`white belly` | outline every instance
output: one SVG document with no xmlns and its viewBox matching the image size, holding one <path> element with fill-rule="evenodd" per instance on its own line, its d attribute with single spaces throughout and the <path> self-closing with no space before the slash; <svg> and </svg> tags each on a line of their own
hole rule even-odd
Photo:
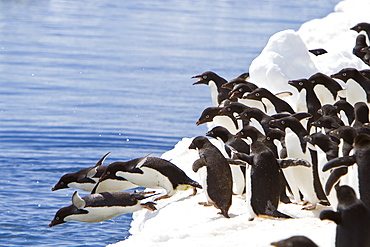
<svg viewBox="0 0 370 247">
<path fill-rule="evenodd" d="M 143 174 L 118 171 L 115 175 L 122 177 L 135 184 L 141 187 L 156 189 L 165 189 L 167 193 L 167 195 L 172 196 L 174 193 L 173 187 L 171 183 L 167 177 L 163 175 L 159 172 L 156 170 L 143 166 L 140 168 L 143 172 Z"/>
</svg>

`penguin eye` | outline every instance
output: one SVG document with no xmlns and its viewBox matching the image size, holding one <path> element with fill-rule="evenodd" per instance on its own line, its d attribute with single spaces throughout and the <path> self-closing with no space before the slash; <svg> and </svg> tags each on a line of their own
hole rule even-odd
<svg viewBox="0 0 370 247">
<path fill-rule="evenodd" d="M 266 137 L 267 141 L 268 140 L 272 139 L 270 137 Z"/>
<path fill-rule="evenodd" d="M 105 174 L 110 175 L 110 171 L 106 171 L 108 172 Z"/>
<path fill-rule="evenodd" d="M 311 80 L 311 83 L 315 83 L 315 80 Z"/>
<path fill-rule="evenodd" d="M 231 84 L 233 85 L 233 87 L 237 84 L 235 83 Z"/>
<path fill-rule="evenodd" d="M 64 182 L 60 182 L 61 185 L 64 185 Z"/>
<path fill-rule="evenodd" d="M 58 217 L 54 218 L 58 221 L 60 218 Z"/>
<path fill-rule="evenodd" d="M 243 89 L 241 88 L 237 91 L 242 92 L 243 92 Z"/>
<path fill-rule="evenodd" d="M 227 111 L 231 111 L 231 108 L 227 108 Z"/>
<path fill-rule="evenodd" d="M 346 76 L 346 73 L 341 74 L 344 76 Z"/>
<path fill-rule="evenodd" d="M 317 121 L 318 124 L 321 124 L 321 121 Z"/>
<path fill-rule="evenodd" d="M 242 114 L 246 117 L 249 115 L 246 113 Z"/>
<path fill-rule="evenodd" d="M 207 76 L 205 75 L 204 74 L 203 79 L 207 79 Z"/>
<path fill-rule="evenodd" d="M 283 121 L 282 119 L 281 124 L 283 124 L 284 126 L 285 122 L 284 119 Z"/>
<path fill-rule="evenodd" d="M 206 118 L 209 118 L 209 115 L 206 115 Z"/>
<path fill-rule="evenodd" d="M 303 82 L 299 82 L 299 85 L 302 86 L 303 86 Z"/>
<path fill-rule="evenodd" d="M 261 95 L 258 93 L 256 93 L 255 96 L 258 97 Z"/>
<path fill-rule="evenodd" d="M 362 72 L 362 75 L 365 76 L 367 74 L 364 72 Z"/>
</svg>

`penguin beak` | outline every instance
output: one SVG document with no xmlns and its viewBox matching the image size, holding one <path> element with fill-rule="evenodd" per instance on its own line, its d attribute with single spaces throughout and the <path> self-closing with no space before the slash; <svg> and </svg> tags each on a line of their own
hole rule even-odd
<svg viewBox="0 0 370 247">
<path fill-rule="evenodd" d="M 191 143 L 189 147 L 187 148 L 190 149 L 196 149 L 195 145 L 193 144 L 195 143 Z"/>
<path fill-rule="evenodd" d="M 196 122 L 196 126 L 198 126 L 202 124 L 203 122 L 199 120 Z"/>
<path fill-rule="evenodd" d="M 203 79 L 202 75 L 195 75 L 197 76 L 193 76 L 192 79 L 195 78 L 200 79 L 192 84 L 192 85 L 205 84 L 209 83 L 208 82 L 204 80 Z"/>
</svg>

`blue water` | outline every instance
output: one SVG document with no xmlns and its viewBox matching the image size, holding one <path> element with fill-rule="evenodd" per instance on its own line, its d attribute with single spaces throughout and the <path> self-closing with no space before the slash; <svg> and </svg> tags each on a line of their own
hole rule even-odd
<svg viewBox="0 0 370 247">
<path fill-rule="evenodd" d="M 111 151 L 106 163 L 140 157 L 152 152 L 155 157 L 171 149 L 184 137 L 191 137 L 204 134 L 207 126 L 194 126 L 202 110 L 212 104 L 207 86 L 192 86 L 192 76 L 211 69 L 227 79 L 231 79 L 247 71 L 251 62 L 261 51 L 272 34 L 285 29 L 297 29 L 305 21 L 326 16 L 339 0 L 233 1 L 152 1 L 148 0 L 134 1 L 81 0 L 77 1 L 55 0 L 20 0 L 16 1 L 0 0 L 0 164 L 1 168 L 0 191 L 1 218 L 0 223 L 0 246 L 104 246 L 127 238 L 131 215 L 123 215 L 101 223 L 89 223 L 72 222 L 49 228 L 49 223 L 58 209 L 70 204 L 74 189 L 51 192 L 51 188 L 63 174 L 94 165 L 106 152 Z"/>
</svg>

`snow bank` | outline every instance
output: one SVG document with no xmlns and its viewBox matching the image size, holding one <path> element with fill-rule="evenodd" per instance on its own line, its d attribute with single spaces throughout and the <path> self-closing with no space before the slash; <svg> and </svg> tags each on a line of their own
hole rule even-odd
<svg viewBox="0 0 370 247">
<path fill-rule="evenodd" d="M 126 240 L 111 246 L 210 246 L 269 246 L 271 242 L 297 235 L 304 235 L 310 238 L 320 246 L 333 246 L 336 225 L 332 222 L 318 220 L 318 216 L 324 207 L 320 206 L 312 211 L 303 211 L 299 205 L 279 204 L 279 211 L 291 215 L 294 219 L 257 218 L 253 221 L 248 221 L 249 215 L 246 211 L 246 202 L 244 196 L 234 196 L 232 205 L 229 211 L 231 218 L 227 219 L 217 214 L 218 210 L 213 207 L 204 207 L 197 204 L 206 200 L 204 194 L 201 189 L 196 196 L 189 196 L 191 191 L 180 192 L 171 198 L 159 201 L 155 212 L 144 210 L 134 213 L 131 231 L 132 235 Z M 360 22 L 370 22 L 370 2 L 363 0 L 345 0 L 337 5 L 334 12 L 322 19 L 316 19 L 303 24 L 297 32 L 290 30 L 283 31 L 273 35 L 261 53 L 252 63 L 250 67 L 251 80 L 259 86 L 268 88 L 275 93 L 285 91 L 289 91 L 298 94 L 286 81 L 293 79 L 306 78 L 319 71 L 329 75 L 337 72 L 344 67 L 354 67 L 358 69 L 369 68 L 352 53 L 357 33 L 348 29 Z M 162 158 L 170 160 L 184 170 L 192 178 L 198 181 L 198 175 L 191 170 L 192 163 L 198 158 L 197 151 L 187 149 L 193 139 L 185 138 L 171 150 L 163 154 Z M 317 57 L 308 52 L 308 49 L 325 48 L 329 53 Z"/>
</svg>

